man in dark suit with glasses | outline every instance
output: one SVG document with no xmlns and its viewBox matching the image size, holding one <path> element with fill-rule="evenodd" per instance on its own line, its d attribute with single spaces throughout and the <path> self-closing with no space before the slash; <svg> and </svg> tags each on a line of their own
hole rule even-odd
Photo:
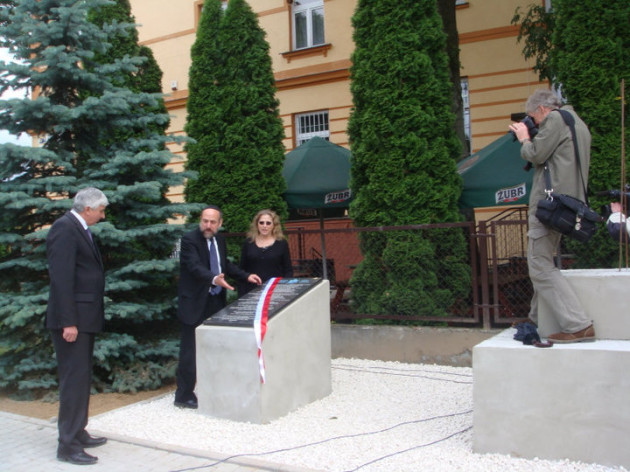
<svg viewBox="0 0 630 472">
<path fill-rule="evenodd" d="M 180 347 L 177 374 L 177 386 L 174 403 L 176 407 L 196 409 L 198 404 L 194 390 L 196 382 L 196 356 L 195 329 L 216 312 L 225 307 L 226 301 L 226 290 L 235 290 L 225 279 L 225 274 L 240 281 L 247 281 L 258 285 L 262 282 L 258 275 L 245 272 L 227 259 L 227 248 L 225 240 L 218 232 L 223 223 L 223 214 L 218 206 L 209 205 L 201 213 L 199 227 L 183 236 L 181 241 L 180 258 L 180 277 L 178 289 L 178 310 L 177 315 L 180 322 Z"/>
</svg>

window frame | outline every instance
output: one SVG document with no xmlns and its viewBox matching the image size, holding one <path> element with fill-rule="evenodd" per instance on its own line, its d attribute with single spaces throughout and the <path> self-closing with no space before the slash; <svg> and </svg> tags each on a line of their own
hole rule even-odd
<svg viewBox="0 0 630 472">
<path fill-rule="evenodd" d="M 326 44 L 325 39 L 325 25 L 324 4 L 324 0 L 302 0 L 302 2 L 295 0 L 291 4 L 290 15 L 291 13 L 291 45 L 293 51 L 297 51 L 322 46 Z M 296 14 L 306 12 L 306 45 L 298 47 L 297 42 L 297 27 Z M 316 10 L 321 10 L 322 20 L 322 37 L 321 41 L 314 45 L 313 34 L 313 12 Z"/>
<path fill-rule="evenodd" d="M 294 145 L 297 147 L 314 137 L 318 136 L 328 141 L 330 140 L 330 113 L 328 109 L 321 110 L 299 113 L 294 114 L 293 125 L 294 123 Z M 325 116 L 325 122 L 317 123 L 315 122 L 308 125 L 316 128 L 320 127 L 324 129 L 318 129 L 311 131 L 302 131 L 302 125 L 303 119 L 313 119 L 317 122 L 317 118 Z"/>
<path fill-rule="evenodd" d="M 468 149 L 466 150 L 469 155 L 472 151 L 472 135 L 470 115 L 470 95 L 469 82 L 468 77 L 460 77 L 461 92 L 462 104 L 462 109 L 464 132 L 467 141 Z"/>
</svg>

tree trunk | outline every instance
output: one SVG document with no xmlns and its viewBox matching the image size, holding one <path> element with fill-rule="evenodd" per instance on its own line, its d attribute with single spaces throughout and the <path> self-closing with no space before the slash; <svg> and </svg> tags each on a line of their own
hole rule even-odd
<svg viewBox="0 0 630 472">
<path fill-rule="evenodd" d="M 447 52 L 449 59 L 449 74 L 452 84 L 452 112 L 456 115 L 455 124 L 456 135 L 462 144 L 462 158 L 468 156 L 471 150 L 465 134 L 464 125 L 464 110 L 461 89 L 459 50 L 458 33 L 456 19 L 456 9 L 455 0 L 437 0 L 437 4 L 438 12 L 442 18 L 443 28 L 447 36 Z"/>
</svg>

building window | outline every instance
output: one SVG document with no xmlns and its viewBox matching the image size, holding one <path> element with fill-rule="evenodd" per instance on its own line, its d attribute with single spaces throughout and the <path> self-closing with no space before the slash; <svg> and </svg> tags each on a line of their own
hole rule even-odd
<svg viewBox="0 0 630 472">
<path fill-rule="evenodd" d="M 317 112 L 307 113 L 295 115 L 296 147 L 311 139 L 312 137 L 317 136 L 329 140 L 330 135 L 328 111 L 321 111 Z"/>
<path fill-rule="evenodd" d="M 467 152 L 470 153 L 472 148 L 471 144 L 471 130 L 470 115 L 469 92 L 469 86 L 467 78 L 461 78 L 461 89 L 463 112 L 464 130 L 466 138 Z"/>
<path fill-rule="evenodd" d="M 293 31 L 293 49 L 302 49 L 324 44 L 324 13 L 323 0 L 295 0 L 292 4 L 292 11 L 293 19 L 292 23 Z"/>
</svg>

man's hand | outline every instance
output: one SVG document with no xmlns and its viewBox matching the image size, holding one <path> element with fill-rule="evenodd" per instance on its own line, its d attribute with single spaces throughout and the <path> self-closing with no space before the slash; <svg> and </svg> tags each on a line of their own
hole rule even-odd
<svg viewBox="0 0 630 472">
<path fill-rule="evenodd" d="M 72 326 L 68 327 L 64 327 L 63 330 L 62 336 L 65 341 L 71 343 L 76 341 L 78 334 L 78 328 L 75 326 Z"/>
<path fill-rule="evenodd" d="M 260 277 L 256 274 L 250 274 L 247 279 L 248 281 L 249 282 L 257 285 L 261 285 L 262 283 L 262 281 Z"/>
<path fill-rule="evenodd" d="M 225 279 L 225 275 L 223 272 L 214 278 L 213 283 L 214 285 L 222 287 L 228 290 L 235 291 L 234 287 L 229 284 Z"/>
<path fill-rule="evenodd" d="M 515 122 L 510 125 L 509 128 L 515 135 L 519 142 L 523 143 L 524 141 L 529 139 L 529 132 L 526 125 L 521 122 Z"/>
</svg>

